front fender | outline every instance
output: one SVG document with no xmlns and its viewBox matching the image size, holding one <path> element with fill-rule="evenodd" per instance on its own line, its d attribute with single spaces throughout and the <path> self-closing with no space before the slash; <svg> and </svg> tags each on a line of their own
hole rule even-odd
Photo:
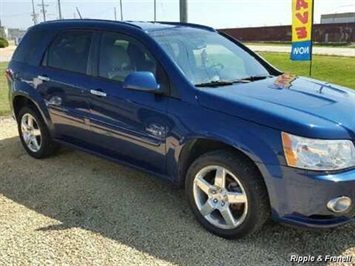
<svg viewBox="0 0 355 266">
<path fill-rule="evenodd" d="M 173 116 L 174 125 L 167 139 L 168 170 L 175 180 L 179 183 L 179 164 L 182 154 L 188 153 L 195 141 L 200 139 L 216 141 L 233 148 L 243 153 L 256 164 L 282 165 L 286 164 L 283 152 L 281 137 L 281 132 L 272 128 L 245 120 L 219 112 L 201 107 L 202 106 L 184 104 L 183 108 L 180 106 L 184 103 L 171 101 L 170 108 L 171 113 L 178 114 Z"/>
<path fill-rule="evenodd" d="M 189 147 L 195 142 L 199 140 L 215 141 L 237 150 L 242 153 L 250 159 L 256 163 L 262 163 L 266 162 L 269 164 L 284 164 L 284 159 L 279 157 L 279 153 L 275 153 L 275 148 L 279 149 L 282 147 L 276 147 L 272 144 L 279 145 L 275 143 L 270 143 L 270 141 L 266 140 L 262 134 L 256 134 L 252 132 L 245 130 L 245 132 L 241 131 L 236 135 L 231 136 L 218 134 L 209 134 L 205 131 L 204 134 L 192 135 L 187 136 L 182 139 L 180 144 L 181 149 L 176 150 L 175 156 L 179 159 L 184 149 Z M 280 137 L 277 133 L 275 137 Z"/>
</svg>

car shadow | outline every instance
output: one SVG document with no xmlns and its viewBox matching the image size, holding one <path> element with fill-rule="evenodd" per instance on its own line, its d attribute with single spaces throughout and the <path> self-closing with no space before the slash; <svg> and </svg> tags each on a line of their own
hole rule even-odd
<svg viewBox="0 0 355 266">
<path fill-rule="evenodd" d="M 240 264 L 274 264 L 281 265 L 289 262 L 289 254 L 311 255 L 339 255 L 351 248 L 355 248 L 354 237 L 355 227 L 354 223 L 334 229 L 315 231 L 285 227 L 277 224 L 268 224 L 258 233 L 241 240 L 228 241 L 210 234 L 199 226 L 192 215 L 185 199 L 183 190 L 179 190 L 146 174 L 133 170 L 79 151 L 63 148 L 57 156 L 43 160 L 32 159 L 25 153 L 17 137 L 0 140 L 0 194 L 38 213 L 56 220 L 60 223 L 38 228 L 37 231 L 47 231 L 66 230 L 72 228 L 80 228 L 88 230 L 166 261 L 182 265 L 198 265 L 215 264 L 219 265 Z"/>
</svg>

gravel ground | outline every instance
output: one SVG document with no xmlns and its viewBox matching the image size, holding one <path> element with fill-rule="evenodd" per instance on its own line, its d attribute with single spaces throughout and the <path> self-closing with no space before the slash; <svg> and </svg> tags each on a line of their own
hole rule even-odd
<svg viewBox="0 0 355 266">
<path fill-rule="evenodd" d="M 14 121 L 10 118 L 0 118 L 0 265 L 187 265 L 289 265 L 289 254 L 311 255 L 352 255 L 355 263 L 355 223 L 331 230 L 311 231 L 286 227 L 275 224 L 266 225 L 260 233 L 238 241 L 229 241 L 213 236 L 200 227 L 192 216 L 185 200 L 183 191 L 172 187 L 147 175 L 85 153 L 63 148 L 57 156 L 46 160 L 36 160 L 29 157 L 22 148 L 18 138 Z"/>
</svg>

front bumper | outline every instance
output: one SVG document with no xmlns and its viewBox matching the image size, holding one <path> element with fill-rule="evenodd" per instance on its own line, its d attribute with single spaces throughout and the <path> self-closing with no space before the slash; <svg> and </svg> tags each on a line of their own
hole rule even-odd
<svg viewBox="0 0 355 266">
<path fill-rule="evenodd" d="M 268 165 L 261 165 L 260 163 L 259 167 L 264 177 L 269 194 L 273 218 L 278 221 L 295 225 L 317 228 L 325 228 L 334 227 L 345 223 L 355 219 L 355 169 L 351 170 L 334 173 L 328 173 L 302 170 L 284 166 Z M 330 200 L 342 196 L 346 196 L 352 199 L 352 205 L 348 211 L 344 213 L 338 214 L 331 211 L 327 208 L 327 204 Z"/>
</svg>

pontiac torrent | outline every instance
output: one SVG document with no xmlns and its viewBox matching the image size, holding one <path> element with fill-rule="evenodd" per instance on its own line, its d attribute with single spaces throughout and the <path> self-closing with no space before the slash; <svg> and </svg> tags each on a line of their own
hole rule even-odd
<svg viewBox="0 0 355 266">
<path fill-rule="evenodd" d="M 19 135 L 24 148 L 30 156 L 40 159 L 52 155 L 62 143 L 146 171 L 184 188 L 192 211 L 202 226 L 209 231 L 224 238 L 240 238 L 258 230 L 270 218 L 283 223 L 316 228 L 334 227 L 353 220 L 355 213 L 355 93 L 350 89 L 320 81 L 281 72 L 232 37 L 206 26 L 184 23 L 154 22 L 122 22 L 84 19 L 46 22 L 30 28 L 15 52 L 6 72 L 9 86 L 9 98 L 13 115 L 18 124 Z"/>
</svg>

